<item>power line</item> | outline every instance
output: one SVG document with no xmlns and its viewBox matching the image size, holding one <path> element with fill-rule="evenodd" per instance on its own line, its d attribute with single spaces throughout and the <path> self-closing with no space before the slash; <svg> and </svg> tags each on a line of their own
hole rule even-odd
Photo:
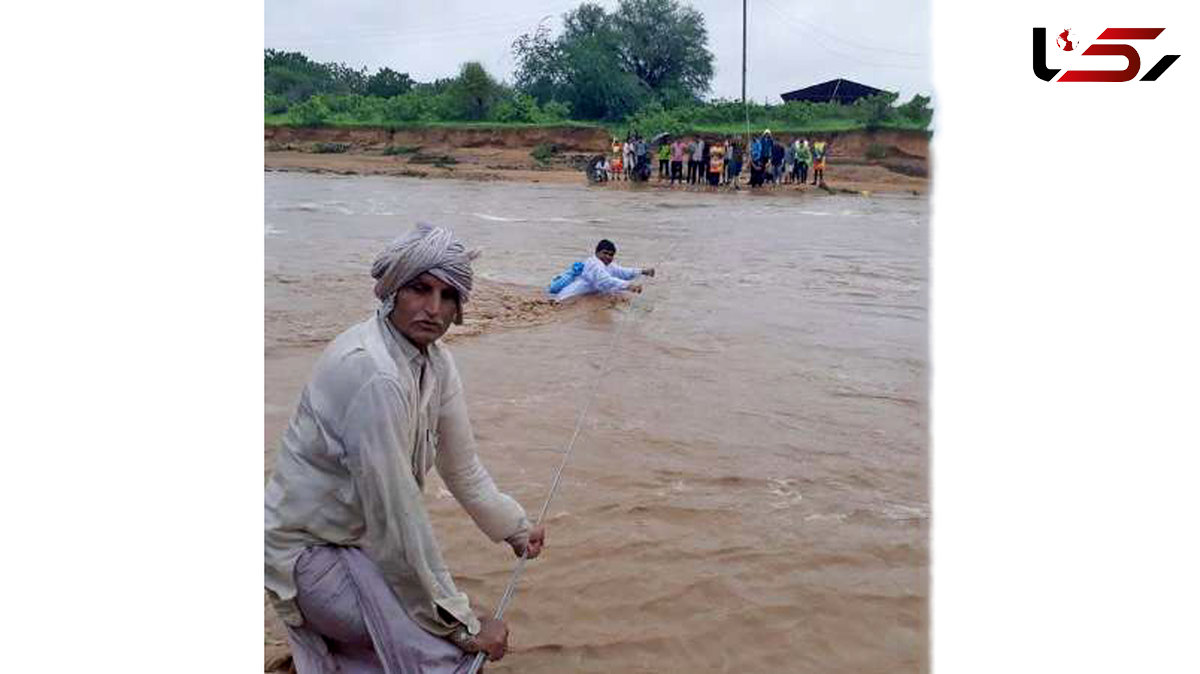
<svg viewBox="0 0 1200 674">
<path fill-rule="evenodd" d="M 882 63 L 870 60 L 835 49 L 814 32 L 810 35 L 822 48 L 835 55 L 851 60 L 860 64 L 887 69 L 914 70 L 922 70 L 927 67 L 923 65 L 906 65 L 894 63 Z M 804 29 L 811 30 L 809 26 L 798 22 L 794 19 L 781 13 L 771 0 L 763 0 L 768 9 L 784 20 L 791 22 Z"/>
<path fill-rule="evenodd" d="M 819 24 L 813 23 L 796 16 L 784 8 L 776 6 L 777 12 L 787 20 L 815 31 L 835 40 L 856 48 L 869 51 L 887 52 L 905 56 L 925 58 L 928 54 L 921 52 L 914 52 L 861 44 L 850 39 L 841 37 L 825 29 L 821 28 Z"/>
</svg>

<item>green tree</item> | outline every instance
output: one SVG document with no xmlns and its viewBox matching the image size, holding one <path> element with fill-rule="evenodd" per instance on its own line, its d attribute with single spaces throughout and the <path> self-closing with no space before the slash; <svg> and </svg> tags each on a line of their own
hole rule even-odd
<svg viewBox="0 0 1200 674">
<path fill-rule="evenodd" d="M 385 67 L 367 78 L 365 86 L 366 95 L 388 98 L 406 93 L 412 88 L 413 82 L 407 73 L 400 73 L 389 68 Z"/>
<path fill-rule="evenodd" d="M 264 56 L 265 93 L 283 95 L 289 102 L 297 102 L 318 94 L 361 94 L 365 91 L 366 69 L 356 70 L 343 64 L 325 64 L 314 62 L 301 52 L 285 52 L 266 48 Z"/>
<path fill-rule="evenodd" d="M 321 64 L 313 62 L 300 52 L 284 52 L 267 48 L 264 52 L 264 67 L 265 93 L 283 96 L 290 104 L 306 99 L 315 94 L 329 91 L 332 87 L 332 78 L 328 69 Z"/>
<path fill-rule="evenodd" d="M 517 89 L 542 102 L 550 100 L 561 91 L 562 86 L 567 80 L 564 70 L 564 59 L 558 42 L 552 39 L 548 28 L 541 24 L 533 34 L 524 34 L 517 38 L 512 47 L 514 54 L 519 55 L 515 75 L 515 85 Z"/>
<path fill-rule="evenodd" d="M 459 76 L 454 80 L 446 91 L 452 107 L 452 113 L 455 118 L 469 120 L 481 120 L 486 118 L 491 107 L 499 98 L 502 91 L 500 85 L 491 77 L 479 62 L 467 62 L 462 65 Z"/>
<path fill-rule="evenodd" d="M 277 94 L 265 93 L 265 113 L 269 115 L 285 113 L 288 108 L 288 101 L 284 96 Z"/>
<path fill-rule="evenodd" d="M 612 15 L 595 3 L 584 3 L 564 15 L 563 34 L 553 40 L 545 28 L 520 36 L 512 47 L 517 62 L 516 87 L 544 104 L 552 99 L 570 104 L 576 116 L 589 119 L 621 119 L 644 106 L 652 98 L 670 106 L 696 101 L 708 89 L 712 74 L 712 55 L 706 48 L 707 37 L 702 14 L 691 8 L 680 5 L 676 0 L 622 0 Z"/>
<path fill-rule="evenodd" d="M 901 116 L 912 122 L 918 123 L 923 127 L 927 127 L 932 120 L 932 109 L 930 108 L 931 98 L 916 93 L 910 101 L 899 106 L 898 111 Z"/>
<path fill-rule="evenodd" d="M 323 64 L 328 70 L 333 84 L 332 90 L 325 93 L 346 94 L 361 94 L 365 92 L 368 75 L 365 67 L 357 70 L 340 63 Z"/>
<path fill-rule="evenodd" d="M 865 123 L 867 129 L 872 130 L 879 129 L 894 116 L 895 112 L 892 105 L 899 95 L 891 92 L 884 92 L 871 96 L 858 99 L 853 103 L 852 108 Z"/>
<path fill-rule="evenodd" d="M 652 91 L 698 98 L 708 91 L 713 74 L 713 55 L 707 48 L 707 34 L 704 17 L 698 10 L 681 4 L 675 0 L 621 0 L 612 20 L 617 33 L 621 36 L 618 52 L 624 70 L 632 73 Z"/>
</svg>

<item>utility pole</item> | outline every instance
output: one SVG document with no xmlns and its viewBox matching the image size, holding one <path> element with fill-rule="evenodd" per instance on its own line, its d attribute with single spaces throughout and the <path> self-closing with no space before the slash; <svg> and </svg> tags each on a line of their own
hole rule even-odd
<svg viewBox="0 0 1200 674">
<path fill-rule="evenodd" d="M 747 4 L 748 0 L 743 0 L 743 36 L 742 81 L 742 98 L 745 120 L 745 144 L 744 149 L 748 154 L 750 146 L 750 130 L 748 110 L 746 95 L 747 29 Z"/>
<path fill-rule="evenodd" d="M 746 102 L 746 56 L 747 52 L 746 48 L 747 28 L 747 0 L 743 0 L 743 38 L 742 71 L 742 100 L 745 107 Z"/>
</svg>

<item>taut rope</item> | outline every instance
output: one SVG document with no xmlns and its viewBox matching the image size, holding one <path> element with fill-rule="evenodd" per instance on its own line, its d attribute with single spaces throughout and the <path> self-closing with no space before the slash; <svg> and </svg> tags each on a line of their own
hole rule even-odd
<svg viewBox="0 0 1200 674">
<path fill-rule="evenodd" d="M 557 491 L 563 471 L 570 457 L 581 430 L 583 422 L 607 371 L 618 340 L 629 318 L 642 295 L 638 294 L 630 304 L 610 342 L 602 367 L 596 378 L 589 396 L 577 419 L 574 430 L 563 458 L 556 471 L 545 502 L 533 527 L 541 524 Z M 521 556 L 514 569 L 507 587 L 494 613 L 494 619 L 500 620 L 515 591 L 516 585 L 528 560 L 526 550 Z M 478 651 L 467 674 L 476 674 L 483 663 L 486 656 L 485 651 Z M 663 261 L 669 258 L 678 240 L 669 249 Z"/>
</svg>

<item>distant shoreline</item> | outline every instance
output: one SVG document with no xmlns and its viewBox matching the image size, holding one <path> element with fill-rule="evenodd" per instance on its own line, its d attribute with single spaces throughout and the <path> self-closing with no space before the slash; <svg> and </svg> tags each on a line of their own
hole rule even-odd
<svg viewBox="0 0 1200 674">
<path fill-rule="evenodd" d="M 266 126 L 264 136 L 264 169 L 272 171 L 295 171 L 349 175 L 375 175 L 473 180 L 587 185 L 583 168 L 590 158 L 605 151 L 610 140 L 603 129 L 584 127 L 476 127 L 470 128 L 300 127 Z M 888 131 L 853 131 L 810 135 L 828 141 L 831 149 L 826 177 L 827 191 L 810 185 L 784 185 L 757 190 L 770 193 L 820 194 L 833 193 L 898 193 L 924 195 L 929 191 L 928 135 L 920 132 Z M 668 188 L 655 174 L 648 183 L 615 182 L 594 186 L 598 189 Z M 540 162 L 532 154 L 539 148 L 544 161 Z M 692 186 L 684 189 L 706 191 L 708 187 Z M 743 189 L 749 173 L 743 170 Z M 779 137 L 790 140 L 790 134 L 780 133 Z"/>
</svg>

